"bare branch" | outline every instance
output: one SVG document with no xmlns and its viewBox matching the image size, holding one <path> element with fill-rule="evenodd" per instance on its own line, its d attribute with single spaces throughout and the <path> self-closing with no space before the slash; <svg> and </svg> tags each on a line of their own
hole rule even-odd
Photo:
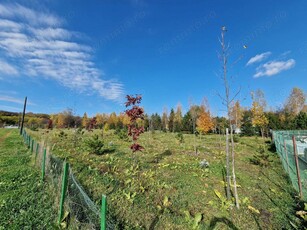
<svg viewBox="0 0 307 230">
<path fill-rule="evenodd" d="M 239 89 L 230 101 L 230 103 L 232 103 L 241 91 L 241 85 Z"/>
</svg>

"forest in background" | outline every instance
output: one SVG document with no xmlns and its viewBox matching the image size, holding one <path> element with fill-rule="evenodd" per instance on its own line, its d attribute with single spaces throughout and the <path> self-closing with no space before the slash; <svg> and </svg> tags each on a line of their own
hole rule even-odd
<svg viewBox="0 0 307 230">
<path fill-rule="evenodd" d="M 271 130 L 307 129 L 307 114 L 306 95 L 300 88 L 294 87 L 283 107 L 275 110 L 269 109 L 263 92 L 259 90 L 251 93 L 252 99 L 252 104 L 250 108 L 242 107 L 239 101 L 234 102 L 231 107 L 230 117 L 231 123 L 235 132 L 245 136 L 260 135 L 267 136 Z M 171 108 L 169 112 L 167 108 L 164 108 L 162 115 L 155 113 L 150 115 L 145 113 L 145 119 L 138 121 L 140 126 L 144 126 L 145 130 L 149 131 L 160 130 L 166 132 L 201 133 L 225 133 L 226 128 L 230 128 L 226 117 L 212 116 L 208 102 L 205 97 L 200 105 L 191 104 L 188 111 L 184 114 L 180 102 L 175 109 Z M 89 130 L 94 129 L 102 129 L 106 130 L 113 129 L 117 130 L 126 129 L 129 123 L 129 118 L 124 111 L 118 115 L 114 112 L 110 114 L 104 113 L 97 113 L 94 117 L 89 117 L 86 112 L 82 117 L 74 114 L 72 109 L 66 109 L 65 111 L 55 114 L 26 113 L 25 120 L 25 126 L 33 130 L 40 128 L 84 128 Z M 18 125 L 21 118 L 21 113 L 0 111 L 0 126 L 11 125 Z"/>
</svg>

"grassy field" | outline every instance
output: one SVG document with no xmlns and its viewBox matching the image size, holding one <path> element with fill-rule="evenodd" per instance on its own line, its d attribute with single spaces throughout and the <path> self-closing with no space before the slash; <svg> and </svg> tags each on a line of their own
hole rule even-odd
<svg viewBox="0 0 307 230">
<path fill-rule="evenodd" d="M 22 139 L 19 135 L 18 130 L 6 129 L 0 129 L 0 229 L 55 229 L 56 227 L 55 223 L 57 211 L 53 209 L 54 206 L 47 187 L 40 183 L 40 176 L 39 171 L 34 168 L 31 162 L 31 155 L 30 153 L 23 143 Z"/>
<path fill-rule="evenodd" d="M 236 174 L 241 208 L 237 211 L 232 202 L 226 201 L 224 180 L 225 172 L 225 137 L 217 135 L 210 135 L 195 137 L 188 134 L 183 134 L 183 142 L 178 139 L 174 133 L 148 132 L 142 135 L 140 142 L 146 149 L 142 152 L 132 154 L 129 148 L 130 142 L 122 139 L 111 130 L 102 135 L 101 129 L 93 132 L 69 130 L 55 130 L 51 131 L 42 130 L 28 132 L 35 138 L 48 142 L 54 154 L 69 161 L 78 178 L 90 195 L 98 203 L 102 194 L 108 194 L 109 211 L 118 223 L 119 228 L 124 229 L 285 229 L 291 229 L 293 225 L 299 226 L 299 222 L 295 215 L 295 194 L 283 170 L 277 154 L 271 151 L 269 141 L 254 137 L 236 137 Z M 90 154 L 90 151 L 85 143 L 96 134 L 104 141 L 105 146 L 116 150 L 102 155 Z M 200 162 L 205 159 L 210 163 L 209 168 L 200 168 Z M 194 152 L 194 142 L 197 147 L 198 153 Z"/>
</svg>

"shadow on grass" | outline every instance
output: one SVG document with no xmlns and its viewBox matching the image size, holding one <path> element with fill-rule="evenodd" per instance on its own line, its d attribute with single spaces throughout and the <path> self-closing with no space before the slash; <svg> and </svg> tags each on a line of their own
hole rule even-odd
<svg viewBox="0 0 307 230">
<path fill-rule="evenodd" d="M 222 223 L 226 225 L 229 228 L 227 229 L 238 230 L 238 229 L 234 224 L 232 221 L 225 217 L 214 217 L 210 222 L 210 224 L 208 228 L 210 230 L 216 229 L 215 228 L 218 223 Z"/>
<path fill-rule="evenodd" d="M 267 196 L 268 198 L 272 203 L 273 204 L 281 211 L 288 220 L 288 221 L 292 221 L 291 216 L 287 213 L 285 212 L 281 206 L 276 203 L 276 202 L 261 186 L 257 185 L 257 187 L 261 190 L 263 194 Z"/>
<path fill-rule="evenodd" d="M 262 175 L 273 184 L 281 190 L 286 193 L 290 193 L 290 194 L 293 198 L 295 195 L 295 193 L 284 188 L 284 187 L 277 183 L 273 180 L 261 170 L 260 173 Z M 288 182 L 286 183 L 290 183 L 291 185 L 291 180 L 289 176 L 287 174 L 283 174 L 282 177 Z M 276 171 L 272 170 L 273 171 L 276 173 L 277 173 Z"/>
<path fill-rule="evenodd" d="M 158 223 L 159 219 L 159 215 L 157 215 L 153 220 L 149 227 L 149 230 L 154 230 L 157 223 Z"/>
<path fill-rule="evenodd" d="M 165 158 L 165 157 L 170 156 L 173 154 L 171 150 L 168 149 L 166 150 L 165 151 L 161 153 L 156 155 L 153 160 L 152 160 L 148 163 L 158 163 Z"/>
</svg>

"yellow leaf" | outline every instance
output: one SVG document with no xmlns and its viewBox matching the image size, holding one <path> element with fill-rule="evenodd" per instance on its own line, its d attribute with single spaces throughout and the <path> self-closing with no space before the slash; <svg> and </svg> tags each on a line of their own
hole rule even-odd
<svg viewBox="0 0 307 230">
<path fill-rule="evenodd" d="M 215 189 L 214 190 L 214 191 L 216 195 L 220 200 L 222 197 L 221 193 Z"/>
<path fill-rule="evenodd" d="M 260 211 L 257 209 L 249 205 L 248 208 L 250 210 L 255 213 L 260 214 Z"/>
</svg>

